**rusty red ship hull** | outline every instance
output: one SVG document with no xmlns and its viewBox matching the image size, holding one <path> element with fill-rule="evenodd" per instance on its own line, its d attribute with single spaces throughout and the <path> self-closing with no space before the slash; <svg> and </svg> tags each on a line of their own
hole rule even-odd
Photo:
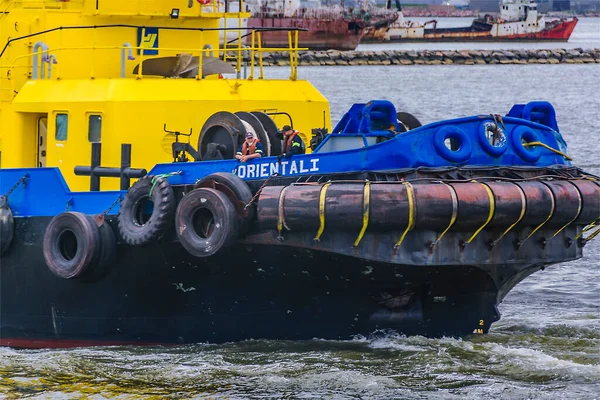
<svg viewBox="0 0 600 400">
<path fill-rule="evenodd" d="M 506 37 L 507 40 L 540 40 L 563 41 L 568 41 L 579 20 L 575 18 L 568 20 L 563 20 L 558 24 L 549 29 L 534 33 L 517 35 L 511 35 Z"/>
<path fill-rule="evenodd" d="M 287 48 L 289 45 L 289 37 L 287 29 L 294 28 L 306 29 L 306 31 L 299 31 L 298 35 L 299 47 L 311 50 L 326 50 L 330 49 L 343 50 L 355 50 L 359 43 L 363 35 L 364 28 L 359 22 L 342 18 L 334 19 L 273 17 L 252 17 L 248 19 L 248 28 L 283 29 L 281 30 L 265 30 L 260 33 L 261 39 L 261 45 L 264 47 L 282 47 Z"/>
<path fill-rule="evenodd" d="M 467 41 L 568 41 L 578 22 L 577 17 L 552 24 L 544 29 L 536 32 L 527 32 L 515 34 L 502 33 L 504 23 L 489 25 L 489 29 L 482 24 L 474 24 L 468 27 L 450 28 L 416 29 L 399 27 L 393 27 L 389 29 L 387 36 L 387 40 L 394 42 L 414 42 L 419 41 L 442 42 Z M 362 41 L 377 41 L 372 37 L 365 37 Z"/>
</svg>

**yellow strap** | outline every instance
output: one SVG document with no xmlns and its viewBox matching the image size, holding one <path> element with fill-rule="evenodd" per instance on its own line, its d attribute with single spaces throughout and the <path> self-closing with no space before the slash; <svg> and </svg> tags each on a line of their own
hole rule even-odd
<svg viewBox="0 0 600 400">
<path fill-rule="evenodd" d="M 359 235 L 354 243 L 354 247 L 358 247 L 359 244 L 363 237 L 368 225 L 369 220 L 370 198 L 370 183 L 367 179 L 364 186 L 363 197 L 363 224 Z"/>
<path fill-rule="evenodd" d="M 277 229 L 280 239 L 281 237 L 281 233 L 283 229 L 284 225 L 287 230 L 290 230 L 285 221 L 284 206 L 285 197 L 285 193 L 289 187 L 290 186 L 285 186 L 280 193 L 279 197 L 278 206 L 278 218 Z"/>
<path fill-rule="evenodd" d="M 404 239 L 408 232 L 414 228 L 415 220 L 414 221 L 415 207 L 414 190 L 412 186 L 409 182 L 403 182 L 403 185 L 405 185 L 407 190 L 407 195 L 409 204 L 409 208 L 408 223 L 406 228 L 402 235 L 396 244 L 395 243 L 394 249 L 397 249 L 402 243 Z"/>
<path fill-rule="evenodd" d="M 585 238 L 585 241 L 588 242 L 590 241 L 600 234 L 600 228 L 594 232 L 587 238 Z"/>
<path fill-rule="evenodd" d="M 580 233 L 575 236 L 575 239 L 579 239 L 584 233 L 596 227 L 597 227 L 600 222 L 600 218 L 595 221 L 584 227 Z"/>
<path fill-rule="evenodd" d="M 569 156 L 563 152 L 560 151 L 549 146 L 544 143 L 537 141 L 533 141 L 535 142 L 531 142 L 525 143 L 523 145 L 524 147 L 539 146 L 541 146 L 553 152 L 562 156 L 566 159 L 570 161 L 574 160 Z"/>
<path fill-rule="evenodd" d="M 537 227 L 520 243 L 522 244 L 532 236 L 544 225 L 550 220 L 554 213 L 555 209 L 555 201 L 553 193 L 547 185 L 543 184 L 544 187 L 549 191 L 551 200 L 551 211 L 548 217 Z"/>
<path fill-rule="evenodd" d="M 319 212 L 320 226 L 316 236 L 314 240 L 318 242 L 324 230 L 325 226 L 325 206 L 326 194 L 328 187 L 332 184 L 329 182 L 322 186 L 320 193 L 319 204 Z"/>
<path fill-rule="evenodd" d="M 550 237 L 553 238 L 575 221 L 579 216 L 581 212 L 582 206 L 582 198 L 578 188 L 573 184 L 576 190 L 578 197 L 578 208 L 576 216 L 561 228 Z"/>
<path fill-rule="evenodd" d="M 443 232 L 439 236 L 431 245 L 432 249 L 436 245 L 449 230 L 453 225 L 457 219 L 458 209 L 458 201 L 456 192 L 454 188 L 450 185 L 444 182 L 440 182 L 444 185 L 449 189 L 451 195 L 453 208 L 452 213 L 451 220 L 449 224 Z"/>
<path fill-rule="evenodd" d="M 491 189 L 488 185 L 484 183 L 479 184 L 483 185 L 488 195 L 490 206 L 488 217 L 486 221 L 466 242 L 466 244 L 469 244 L 489 223 L 492 219 L 494 214 L 495 208 L 495 201 L 493 193 Z"/>
<path fill-rule="evenodd" d="M 518 189 L 520 194 L 521 200 L 521 211 L 520 215 L 517 220 L 504 231 L 497 239 L 492 242 L 492 245 L 495 245 L 497 243 L 511 230 L 522 220 L 525 214 L 526 210 L 526 196 L 523 190 L 519 185 L 515 184 L 514 184 Z"/>
</svg>

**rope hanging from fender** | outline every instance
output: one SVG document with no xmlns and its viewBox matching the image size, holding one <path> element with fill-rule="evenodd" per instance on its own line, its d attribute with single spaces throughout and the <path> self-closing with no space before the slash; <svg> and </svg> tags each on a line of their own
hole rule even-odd
<svg viewBox="0 0 600 400">
<path fill-rule="evenodd" d="M 152 185 L 149 194 L 150 198 L 152 195 L 153 191 L 159 180 L 159 179 L 163 178 L 167 179 L 172 176 L 179 175 L 180 175 L 184 172 L 181 170 L 178 171 L 165 174 L 159 174 L 152 177 Z"/>
<path fill-rule="evenodd" d="M 119 195 L 115 201 L 104 211 L 101 214 L 102 217 L 105 217 L 116 205 L 120 204 L 123 198 L 123 196 Z"/>
<path fill-rule="evenodd" d="M 357 238 L 354 243 L 353 247 L 357 247 L 362 239 L 367 228 L 369 222 L 370 200 L 370 182 L 367 180 L 365 183 L 363 194 L 363 224 L 360 232 Z"/>
<path fill-rule="evenodd" d="M 408 232 L 414 228 L 415 222 L 415 206 L 414 189 L 412 185 L 408 182 L 402 182 L 402 184 L 406 186 L 409 205 L 408 223 L 406 228 L 402 235 L 398 241 L 394 246 L 394 251 L 400 247 Z"/>
<path fill-rule="evenodd" d="M 483 185 L 488 195 L 490 206 L 489 213 L 486 221 L 480 228 L 476 230 L 470 238 L 464 243 L 462 247 L 466 246 L 466 245 L 471 243 L 474 238 L 489 224 L 493 217 L 495 209 L 495 201 L 494 197 L 493 192 L 488 185 L 484 183 L 479 184 Z"/>
<path fill-rule="evenodd" d="M 581 212 L 582 206 L 582 200 L 581 193 L 576 188 L 576 190 L 578 197 L 578 208 L 575 217 L 562 227 L 551 236 L 551 238 L 553 238 L 566 228 L 578 218 Z"/>
<path fill-rule="evenodd" d="M 599 228 L 591 234 L 590 235 L 588 238 L 584 238 L 585 242 L 588 242 L 592 240 L 597 236 L 600 234 L 600 228 Z"/>
<path fill-rule="evenodd" d="M 244 210 L 247 210 L 248 207 L 256 201 L 257 197 L 259 197 L 262 191 L 267 185 L 271 179 L 278 175 L 278 173 L 274 173 L 268 178 L 265 181 L 261 186 L 256 193 L 248 203 L 244 206 Z"/>
<path fill-rule="evenodd" d="M 554 195 L 550 189 L 547 185 L 543 184 L 543 185 L 550 194 L 551 204 L 551 209 L 550 213 L 547 218 L 528 235 L 524 240 L 519 243 L 519 247 L 527 240 L 532 236 L 544 225 L 551 219 L 554 214 L 556 204 L 555 203 Z"/>
<path fill-rule="evenodd" d="M 502 238 L 520 222 L 523 218 L 525 214 L 526 210 L 526 196 L 523 190 L 519 185 L 515 184 L 519 191 L 521 199 L 521 211 L 519 216 L 517 220 L 512 224 L 495 240 L 490 244 L 491 247 L 495 246 Z"/>
<path fill-rule="evenodd" d="M 451 220 L 449 224 L 446 228 L 437 238 L 434 242 L 430 244 L 430 249 L 433 249 L 437 244 L 450 229 L 456 221 L 458 212 L 458 200 L 456 192 L 454 188 L 450 185 L 444 182 L 439 182 L 446 186 L 449 190 L 451 195 L 452 201 L 452 208 L 453 206 Z"/>
<path fill-rule="evenodd" d="M 563 152 L 560 151 L 549 146 L 544 143 L 537 141 L 535 141 L 533 142 L 524 143 L 523 146 L 525 147 L 540 146 L 545 148 L 553 152 L 562 156 L 566 159 L 570 161 L 574 160 L 569 156 Z"/>
<path fill-rule="evenodd" d="M 600 218 L 598 219 L 587 226 L 583 228 L 581 232 L 575 236 L 575 240 L 579 239 L 584 233 L 596 227 L 600 224 Z"/>
<path fill-rule="evenodd" d="M 287 225 L 285 219 L 284 207 L 285 195 L 287 190 L 289 187 L 288 185 L 281 190 L 278 202 L 278 220 L 277 224 L 278 238 L 279 240 L 283 240 L 283 236 L 281 234 L 284 226 L 288 231 L 291 230 Z"/>
<path fill-rule="evenodd" d="M 494 121 L 495 127 L 495 129 L 493 129 L 493 137 L 492 146 L 496 146 L 497 141 L 501 140 L 500 139 L 500 125 L 502 128 L 502 130 L 506 130 L 501 115 L 497 114 L 490 114 Z"/>
<path fill-rule="evenodd" d="M 6 199 L 7 198 L 22 184 L 24 187 L 26 184 L 26 183 L 30 176 L 28 175 L 30 174 L 25 174 L 11 187 L 5 195 Z"/>
<path fill-rule="evenodd" d="M 320 192 L 319 203 L 319 214 L 320 226 L 317 234 L 314 239 L 318 243 L 325 227 L 325 207 L 326 193 L 328 188 L 331 184 L 331 182 L 328 182 L 323 185 Z"/>
</svg>

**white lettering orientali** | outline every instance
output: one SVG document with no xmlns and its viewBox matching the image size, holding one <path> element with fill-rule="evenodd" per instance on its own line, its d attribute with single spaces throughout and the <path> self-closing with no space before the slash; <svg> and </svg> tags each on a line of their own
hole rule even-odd
<svg viewBox="0 0 600 400">
<path fill-rule="evenodd" d="M 292 175 L 319 172 L 320 168 L 318 158 L 307 160 L 295 160 L 276 162 L 257 164 L 240 164 L 237 168 L 237 174 L 240 178 L 245 179 L 267 178 L 276 173 L 282 175 Z"/>
</svg>

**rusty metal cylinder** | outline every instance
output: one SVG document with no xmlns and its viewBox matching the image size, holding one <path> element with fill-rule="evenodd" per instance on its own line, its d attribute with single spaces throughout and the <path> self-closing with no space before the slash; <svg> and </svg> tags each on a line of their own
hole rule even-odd
<svg viewBox="0 0 600 400">
<path fill-rule="evenodd" d="M 582 200 L 581 195 L 577 187 L 568 181 L 552 181 L 545 183 L 552 192 L 555 200 L 555 210 L 552 217 L 548 222 L 548 226 L 552 226 L 561 227 L 572 222 L 573 220 L 579 216 L 582 206 Z"/>
<path fill-rule="evenodd" d="M 525 213 L 527 206 L 526 195 L 519 186 L 511 182 L 491 182 L 487 184 L 494 196 L 494 213 L 493 218 L 487 227 L 491 229 L 494 228 L 507 228 L 525 217 Z"/>
<path fill-rule="evenodd" d="M 292 231 L 317 230 L 320 226 L 320 197 L 324 192 L 324 221 L 326 230 L 359 231 L 363 225 L 365 191 L 368 191 L 369 202 L 368 213 L 368 230 L 373 232 L 405 229 L 410 222 L 411 200 L 414 229 L 440 231 L 447 228 L 455 214 L 456 219 L 451 229 L 458 231 L 472 231 L 485 225 L 487 229 L 504 229 L 520 221 L 515 229 L 543 224 L 548 227 L 561 227 L 577 218 L 577 223 L 586 224 L 596 219 L 600 213 L 600 187 L 591 182 L 548 181 L 498 182 L 465 182 L 448 184 L 434 183 L 415 183 L 408 185 L 400 183 L 372 183 L 367 186 L 361 182 L 343 182 L 326 185 L 320 184 L 265 187 L 260 196 L 258 206 L 258 218 L 261 229 L 275 229 L 281 213 L 281 222 Z"/>
<path fill-rule="evenodd" d="M 526 210 L 522 221 L 514 228 L 518 230 L 528 226 L 536 227 L 545 222 L 554 211 L 553 202 L 553 195 L 549 188 L 543 183 L 536 181 L 515 182 L 525 193 L 526 201 Z"/>
<path fill-rule="evenodd" d="M 571 183 L 576 186 L 580 193 L 582 198 L 582 209 L 575 223 L 583 225 L 587 225 L 600 219 L 600 182 L 587 180 L 572 180 Z"/>
<path fill-rule="evenodd" d="M 458 216 L 453 227 L 454 230 L 461 230 L 481 227 L 487 221 L 490 210 L 490 200 L 488 192 L 484 184 L 474 183 L 456 183 L 452 185 L 456 192 L 458 199 Z"/>
</svg>

